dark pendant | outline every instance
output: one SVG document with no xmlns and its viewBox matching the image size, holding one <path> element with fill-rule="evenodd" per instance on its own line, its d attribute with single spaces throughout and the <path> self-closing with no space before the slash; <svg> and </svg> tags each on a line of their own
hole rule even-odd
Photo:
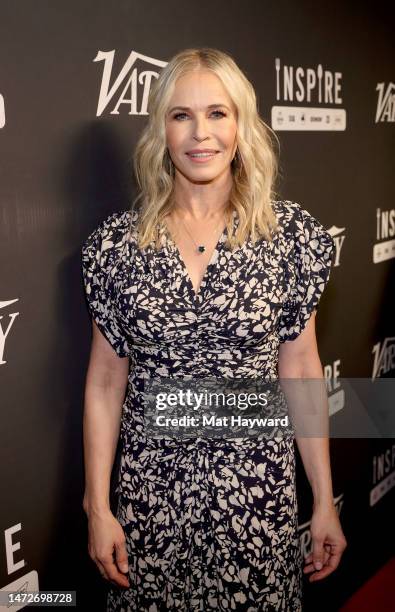
<svg viewBox="0 0 395 612">
<path fill-rule="evenodd" d="M 201 245 L 198 247 L 199 252 L 204 252 L 205 250 L 205 246 Z"/>
</svg>

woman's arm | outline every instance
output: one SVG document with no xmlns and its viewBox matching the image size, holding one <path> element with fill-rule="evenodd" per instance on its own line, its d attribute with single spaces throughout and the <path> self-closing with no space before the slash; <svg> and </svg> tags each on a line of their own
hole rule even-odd
<svg viewBox="0 0 395 612">
<path fill-rule="evenodd" d="M 92 513 L 99 514 L 110 509 L 110 478 L 120 431 L 121 414 L 128 380 L 129 358 L 120 358 L 97 327 L 96 323 L 92 320 L 92 344 L 90 358 L 86 377 L 84 407 L 83 428 L 85 475 L 85 492 L 82 506 L 89 517 Z"/>
<path fill-rule="evenodd" d="M 313 492 L 314 505 L 333 503 L 333 495 L 330 463 L 329 440 L 324 433 L 329 428 L 329 414 L 327 398 L 320 395 L 320 399 L 323 403 L 320 407 L 321 413 L 319 419 L 319 423 L 315 422 L 317 437 L 303 437 L 295 434 L 295 439 L 300 453 L 306 474 Z M 312 315 L 302 333 L 295 340 L 280 344 L 278 369 L 280 378 L 289 379 L 324 379 L 322 365 L 319 357 L 315 329 L 315 321 L 316 311 L 313 311 Z M 307 430 L 314 427 L 314 423 L 307 421 L 309 416 L 303 405 L 303 413 L 299 416 L 304 423 L 300 422 L 300 431 Z M 318 394 L 320 390 L 314 383 L 310 383 L 310 389 Z M 302 388 L 295 385 L 295 393 Z M 289 386 L 292 392 L 292 382 Z"/>
<path fill-rule="evenodd" d="M 122 527 L 110 511 L 110 481 L 120 429 L 122 410 L 128 378 L 129 361 L 127 357 L 119 357 L 93 321 L 91 354 L 86 379 L 83 428 L 84 433 L 85 489 L 83 507 L 87 515 L 89 528 L 88 547 L 89 554 L 103 577 L 119 586 L 129 587 L 128 570 L 128 559 L 125 536 Z"/>
<path fill-rule="evenodd" d="M 328 434 L 329 428 L 329 411 L 322 366 L 318 352 L 315 328 L 316 311 L 313 312 L 303 332 L 295 340 L 280 344 L 278 368 L 279 378 L 285 380 L 284 390 L 292 418 L 300 432 L 307 432 L 307 436 L 295 434 L 295 438 L 314 497 L 313 512 L 310 529 L 312 540 L 312 552 L 305 558 L 304 573 L 313 573 L 309 582 L 324 578 L 335 570 L 347 545 L 334 504 L 330 463 L 329 442 Z M 318 407 L 318 420 L 317 413 L 310 413 L 306 408 L 309 403 L 307 390 L 314 390 L 314 408 Z M 294 386 L 285 379 L 302 379 Z M 303 389 L 303 380 L 307 381 L 307 385 Z M 318 380 L 308 382 L 312 379 L 322 379 L 322 383 Z"/>
</svg>

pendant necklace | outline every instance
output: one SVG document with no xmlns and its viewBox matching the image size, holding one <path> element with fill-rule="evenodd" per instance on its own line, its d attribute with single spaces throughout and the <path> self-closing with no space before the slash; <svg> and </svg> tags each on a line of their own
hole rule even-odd
<svg viewBox="0 0 395 612">
<path fill-rule="evenodd" d="M 184 226 L 184 227 L 194 243 L 197 249 L 197 252 L 201 253 L 205 252 L 206 248 L 205 245 L 199 244 L 201 245 L 198 245 L 189 231 L 184 221 L 181 218 L 181 221 Z M 220 225 L 218 223 L 213 233 L 217 230 Z"/>
</svg>

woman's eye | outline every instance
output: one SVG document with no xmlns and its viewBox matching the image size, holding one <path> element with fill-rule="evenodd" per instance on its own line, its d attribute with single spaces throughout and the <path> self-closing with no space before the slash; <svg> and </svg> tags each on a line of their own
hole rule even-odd
<svg viewBox="0 0 395 612">
<path fill-rule="evenodd" d="M 186 116 L 187 114 L 183 112 L 184 113 L 178 113 L 173 116 L 173 118 L 178 120 L 179 119 L 182 117 Z M 223 111 L 217 110 L 215 111 L 214 111 L 210 114 L 219 114 L 221 118 L 222 117 L 225 117 L 226 115 Z"/>
</svg>

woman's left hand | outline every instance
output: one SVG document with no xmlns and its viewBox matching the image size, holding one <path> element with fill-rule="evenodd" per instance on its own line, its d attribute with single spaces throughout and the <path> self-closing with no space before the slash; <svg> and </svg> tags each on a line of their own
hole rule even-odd
<svg viewBox="0 0 395 612">
<path fill-rule="evenodd" d="M 313 572 L 308 581 L 312 582 L 324 578 L 330 574 L 338 567 L 343 553 L 347 545 L 347 542 L 342 530 L 337 511 L 333 504 L 328 504 L 324 505 L 314 505 L 310 528 L 312 540 L 312 552 L 305 559 L 306 564 L 302 571 L 306 574 Z"/>
</svg>

